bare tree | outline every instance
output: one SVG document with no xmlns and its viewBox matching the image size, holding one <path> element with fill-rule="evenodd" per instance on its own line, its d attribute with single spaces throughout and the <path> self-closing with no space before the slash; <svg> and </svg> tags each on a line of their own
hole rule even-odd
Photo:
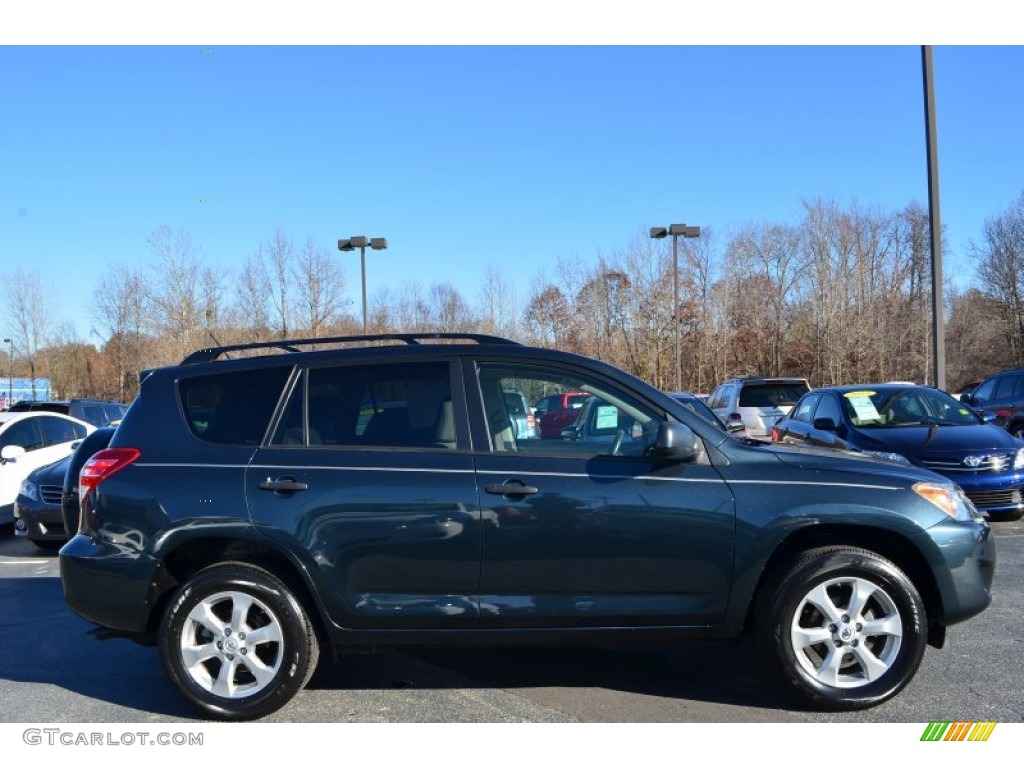
<svg viewBox="0 0 1024 768">
<path fill-rule="evenodd" d="M 434 325 L 437 331 L 447 333 L 465 333 L 475 331 L 476 323 L 469 305 L 459 292 L 449 283 L 440 283 L 432 286 L 430 290 L 430 301 L 433 310 L 432 314 Z"/>
<path fill-rule="evenodd" d="M 523 323 L 529 341 L 540 346 L 551 347 L 573 350 L 577 339 L 570 302 L 559 288 L 551 284 L 537 284 L 534 289 L 524 312 Z"/>
<path fill-rule="evenodd" d="M 4 308 L 5 319 L 14 330 L 11 335 L 16 349 L 26 362 L 32 382 L 32 398 L 37 399 L 35 381 L 38 376 L 40 363 L 45 370 L 46 364 L 45 350 L 50 327 L 49 303 L 39 273 L 18 268 L 4 276 L 5 295 Z"/>
<path fill-rule="evenodd" d="M 1006 211 L 986 221 L 984 229 L 984 243 L 980 245 L 972 244 L 970 251 L 977 264 L 977 273 L 981 290 L 993 300 L 998 308 L 1002 324 L 1000 341 L 1005 348 L 1007 364 L 1019 365 L 1024 364 L 1024 192 L 1021 197 Z"/>
<path fill-rule="evenodd" d="M 215 320 L 222 293 L 220 276 L 202 264 L 199 248 L 188 233 L 183 231 L 173 232 L 165 225 L 151 233 L 148 242 L 154 258 L 147 287 L 147 318 L 153 332 L 171 345 L 166 354 L 171 358 L 180 357 L 210 342 L 211 323 Z"/>
<path fill-rule="evenodd" d="M 115 396 L 123 402 L 130 400 L 137 392 L 138 376 L 148 362 L 147 357 L 151 352 L 151 340 L 145 332 L 145 282 L 141 273 L 122 264 L 115 264 L 105 271 L 94 290 L 91 311 L 95 332 L 106 341 L 105 351 L 116 381 L 109 396 Z"/>
<path fill-rule="evenodd" d="M 502 268 L 496 262 L 489 262 L 485 267 L 479 293 L 479 305 L 478 313 L 481 332 L 501 335 L 512 338 L 518 334 L 517 310 L 514 284 Z"/>
<path fill-rule="evenodd" d="M 313 237 L 309 235 L 303 248 L 297 259 L 295 270 L 297 290 L 296 302 L 300 310 L 299 314 L 312 337 L 318 337 L 328 325 L 335 321 L 345 305 L 344 291 L 345 285 L 344 276 L 340 262 L 334 258 L 329 250 L 316 244 Z"/>
</svg>

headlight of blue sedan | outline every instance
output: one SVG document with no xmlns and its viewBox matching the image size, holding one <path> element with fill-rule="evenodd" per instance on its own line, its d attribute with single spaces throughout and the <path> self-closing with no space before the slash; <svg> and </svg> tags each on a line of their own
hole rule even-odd
<svg viewBox="0 0 1024 768">
<path fill-rule="evenodd" d="M 906 465 L 910 465 L 909 460 L 901 454 L 893 452 L 863 450 L 862 452 L 866 455 Z"/>
<path fill-rule="evenodd" d="M 1024 448 L 1020 448 L 1016 453 L 1014 462 L 1013 466 L 1015 470 L 1024 469 Z"/>
<path fill-rule="evenodd" d="M 21 483 L 19 490 L 20 494 L 33 501 L 38 501 L 39 499 L 37 485 L 27 479 Z"/>
</svg>

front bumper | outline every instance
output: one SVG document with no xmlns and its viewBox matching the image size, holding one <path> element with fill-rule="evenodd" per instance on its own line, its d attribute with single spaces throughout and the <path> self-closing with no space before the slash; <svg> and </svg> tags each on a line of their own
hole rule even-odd
<svg viewBox="0 0 1024 768">
<path fill-rule="evenodd" d="M 930 539 L 930 546 L 923 548 L 928 554 L 942 604 L 941 624 L 947 626 L 964 621 L 981 612 L 992 602 L 991 587 L 993 582 L 996 562 L 995 542 L 988 524 L 981 521 L 967 523 L 950 520 L 929 528 L 924 534 Z"/>
<path fill-rule="evenodd" d="M 63 542 L 68 540 L 61 508 L 44 505 L 34 506 L 22 502 L 22 496 L 14 504 L 15 533 L 19 536 L 25 536 L 34 541 L 46 541 Z"/>
</svg>

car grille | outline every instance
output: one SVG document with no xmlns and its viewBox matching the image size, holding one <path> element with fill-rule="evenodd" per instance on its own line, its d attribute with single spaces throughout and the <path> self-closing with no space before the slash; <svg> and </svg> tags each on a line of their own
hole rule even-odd
<svg viewBox="0 0 1024 768">
<path fill-rule="evenodd" d="M 1011 453 L 1000 453 L 979 456 L 980 463 L 975 466 L 970 466 L 960 459 L 938 458 L 923 458 L 922 463 L 925 467 L 941 473 L 964 472 L 999 472 L 1008 470 L 1014 457 Z"/>
<path fill-rule="evenodd" d="M 45 486 L 40 486 L 40 492 L 42 499 L 46 504 L 53 505 L 60 505 L 62 500 L 62 487 L 58 486 Z"/>
<path fill-rule="evenodd" d="M 1019 508 L 1024 502 L 1020 488 L 1010 490 L 984 491 L 974 491 L 965 493 L 978 509 L 986 510 L 992 510 L 1010 508 Z"/>
</svg>

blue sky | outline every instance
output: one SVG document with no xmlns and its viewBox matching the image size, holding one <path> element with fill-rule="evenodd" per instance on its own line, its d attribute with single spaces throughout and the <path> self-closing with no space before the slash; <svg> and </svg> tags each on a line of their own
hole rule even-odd
<svg viewBox="0 0 1024 768">
<path fill-rule="evenodd" d="M 888 209 L 927 200 L 921 46 L 766 46 L 261 46 L 197 45 L 0 47 L 3 90 L 0 130 L 0 275 L 18 266 L 39 271 L 54 300 L 54 319 L 71 321 L 89 338 L 89 298 L 106 264 L 144 262 L 147 235 L 162 224 L 191 233 L 208 264 L 234 270 L 279 228 L 301 243 L 310 235 L 345 261 L 352 313 L 359 314 L 359 259 L 336 251 L 337 238 L 358 234 L 387 237 L 390 250 L 366 255 L 368 292 L 449 281 L 472 302 L 488 262 L 502 266 L 522 299 L 539 273 L 551 277 L 558 257 L 593 260 L 626 248 L 652 226 L 685 221 L 726 236 L 733 229 L 756 222 L 798 223 L 804 198 Z M 968 278 L 967 243 L 980 240 L 985 220 L 1006 210 L 1024 189 L 1024 47 L 934 47 L 942 219 L 948 234 L 947 274 Z"/>
</svg>

